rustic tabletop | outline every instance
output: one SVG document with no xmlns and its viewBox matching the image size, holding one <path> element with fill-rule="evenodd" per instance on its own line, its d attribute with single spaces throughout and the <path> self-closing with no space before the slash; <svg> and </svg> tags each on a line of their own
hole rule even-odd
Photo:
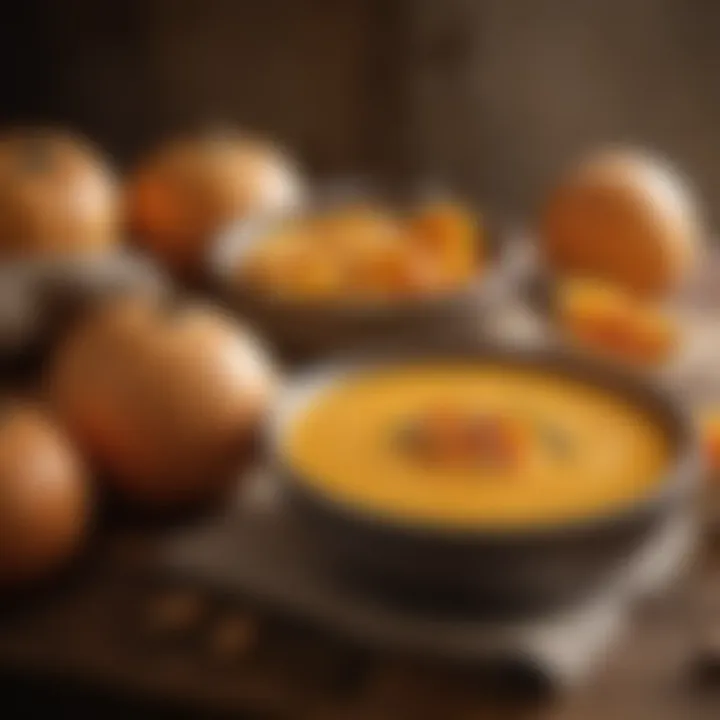
<svg viewBox="0 0 720 720">
<path fill-rule="evenodd" d="M 35 687 L 81 687 L 83 704 L 92 692 L 182 708 L 186 715 L 208 717 L 211 713 L 314 720 L 394 720 L 508 718 L 548 720 L 716 720 L 720 711 L 720 540 L 707 536 L 691 574 L 669 592 L 638 609 L 630 625 L 588 680 L 570 691 L 552 696 L 539 694 L 526 677 L 359 648 L 310 628 L 295 625 L 235 599 L 184 588 L 147 584 L 141 571 L 166 529 L 141 524 L 136 520 L 111 522 L 81 565 L 61 582 L 8 601 L 0 610 L 0 671 L 13 678 L 34 678 Z M 506 332 L 509 326 L 521 328 L 518 336 L 531 336 L 538 329 L 522 312 L 512 324 L 500 317 L 497 325 Z M 702 366 L 690 373 L 703 386 Z"/>
<path fill-rule="evenodd" d="M 100 541 L 96 556 L 75 574 L 39 597 L 22 598 L 2 611 L 0 626 L 0 666 L 15 673 L 124 696 L 171 704 L 206 717 L 209 712 L 250 713 L 276 718 L 391 719 L 538 718 L 545 720 L 591 720 L 612 717 L 625 720 L 711 720 L 720 710 L 720 640 L 714 649 L 712 639 L 720 635 L 720 541 L 708 539 L 689 578 L 672 591 L 638 609 L 632 623 L 591 677 L 572 691 L 553 696 L 539 694 L 519 677 L 499 675 L 473 667 L 451 667 L 445 664 L 353 648 L 329 636 L 264 615 L 260 610 L 190 590 L 143 585 L 136 574 L 151 551 L 157 530 L 116 531 Z"/>
</svg>

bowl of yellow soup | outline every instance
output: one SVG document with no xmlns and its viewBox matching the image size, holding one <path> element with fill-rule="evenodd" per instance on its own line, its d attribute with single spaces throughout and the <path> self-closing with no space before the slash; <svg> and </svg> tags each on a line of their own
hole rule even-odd
<svg viewBox="0 0 720 720">
<path fill-rule="evenodd" d="M 222 232 L 209 258 L 210 273 L 220 294 L 240 315 L 254 322 L 282 356 L 305 359 L 404 338 L 482 335 L 485 318 L 496 308 L 503 291 L 509 284 L 499 248 L 485 218 L 469 204 L 448 196 L 341 186 L 322 189 L 302 207 L 244 220 Z"/>
<path fill-rule="evenodd" d="M 701 469 L 693 427 L 678 403 L 664 391 L 627 370 L 555 349 L 488 348 L 477 343 L 451 342 L 429 351 L 403 350 L 332 364 L 308 373 L 291 384 L 271 423 L 274 454 L 290 506 L 323 559 L 349 579 L 368 581 L 376 588 L 420 598 L 488 603 L 506 607 L 561 602 L 597 588 L 668 519 L 689 509 Z"/>
</svg>

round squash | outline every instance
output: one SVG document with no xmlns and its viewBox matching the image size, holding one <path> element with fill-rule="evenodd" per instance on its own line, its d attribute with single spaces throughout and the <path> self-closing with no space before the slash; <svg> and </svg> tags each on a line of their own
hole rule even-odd
<svg viewBox="0 0 720 720">
<path fill-rule="evenodd" d="M 626 151 L 608 151 L 592 157 L 578 167 L 551 193 L 542 213 L 539 235 L 541 249 L 551 267 L 557 274 L 588 276 L 619 284 L 631 292 L 648 296 L 663 296 L 685 282 L 697 264 L 703 240 L 699 213 L 689 189 L 673 169 L 658 159 L 642 153 Z"/>
<path fill-rule="evenodd" d="M 105 250 L 119 241 L 119 194 L 112 171 L 97 151 L 85 141 L 59 131 L 45 130 L 15 130 L 0 136 L 0 261 L 85 253 Z"/>
<path fill-rule="evenodd" d="M 140 165 L 129 184 L 127 206 L 130 228 L 139 243 L 180 276 L 194 278 L 200 275 L 208 244 L 228 222 L 245 217 L 250 213 L 280 210 L 298 203 L 301 193 L 301 183 L 297 171 L 280 151 L 271 145 L 234 133 L 205 135 L 172 141 L 162 146 Z"/>
<path fill-rule="evenodd" d="M 104 306 L 78 326 L 59 348 L 51 368 L 50 389 L 60 416 L 81 446 L 106 469 L 117 490 L 131 500 L 161 507 L 184 505 L 215 499 L 229 486 L 250 457 L 255 435 L 271 397 L 274 381 L 269 361 L 251 334 L 217 311 L 198 306 L 172 307 L 141 297 L 120 299 Z"/>
<path fill-rule="evenodd" d="M 58 568 L 77 551 L 89 526 L 91 505 L 89 487 L 83 466 L 73 446 L 44 410 L 30 403 L 17 401 L 4 408 L 0 424 L 0 586 L 33 580 Z"/>
</svg>

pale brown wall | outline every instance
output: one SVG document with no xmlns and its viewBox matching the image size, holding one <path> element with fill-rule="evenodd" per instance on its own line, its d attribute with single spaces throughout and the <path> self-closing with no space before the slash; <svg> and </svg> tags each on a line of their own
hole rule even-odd
<svg viewBox="0 0 720 720">
<path fill-rule="evenodd" d="M 448 3 L 419 0 L 412 15 L 417 58 L 414 88 L 413 152 L 424 164 L 458 178 L 512 213 L 528 208 L 561 165 L 596 144 L 617 141 L 640 143 L 667 152 L 698 180 L 706 202 L 712 207 L 720 196 L 720 82 L 720 4 L 711 0 L 505 0 L 453 0 Z M 455 48 L 444 56 L 431 48 Z"/>
<path fill-rule="evenodd" d="M 131 158 L 147 143 L 174 128 L 204 120 L 234 120 L 278 136 L 299 151 L 317 170 L 419 173 L 444 176 L 510 215 L 526 210 L 563 162 L 595 144 L 617 139 L 643 143 L 668 152 L 696 178 L 711 209 L 720 193 L 720 153 L 715 135 L 720 124 L 720 41 L 720 4 L 714 0 L 126 0 L 122 2 L 26 0 L 14 9 L 20 20 L 0 23 L 0 63 L 13 69 L 0 78 L 0 115 L 11 120 L 28 116 L 59 119 L 94 135 L 122 158 Z"/>
</svg>

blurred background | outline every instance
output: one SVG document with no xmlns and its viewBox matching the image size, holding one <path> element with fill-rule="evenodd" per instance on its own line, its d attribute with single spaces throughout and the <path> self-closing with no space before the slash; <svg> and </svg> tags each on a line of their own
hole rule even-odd
<svg viewBox="0 0 720 720">
<path fill-rule="evenodd" d="M 562 165 L 601 143 L 629 142 L 667 153 L 694 181 L 713 222 L 720 220 L 714 200 L 720 193 L 720 145 L 715 140 L 720 121 L 720 84 L 715 76 L 720 65 L 720 4 L 715 0 L 121 0 L 26 0 L 4 8 L 0 26 L 0 124 L 59 123 L 92 137 L 125 167 L 150 146 L 179 129 L 233 123 L 283 142 L 315 175 L 362 174 L 398 178 L 435 177 L 494 209 L 503 218 L 523 220 Z M 105 699 L 66 689 L 20 684 L 19 679 L 0 675 L 0 693 L 27 710 L 40 698 L 62 715 L 62 703 L 107 717 L 139 717 L 137 709 L 117 705 L 113 716 Z"/>
<path fill-rule="evenodd" d="M 713 138 L 720 121 L 720 89 L 715 76 L 720 59 L 716 35 L 720 20 L 720 5 L 712 0 L 316 0 L 126 0 L 119 2 L 26 0 L 5 10 L 0 30 L 2 73 L 1 121 L 56 121 L 81 129 L 128 163 L 151 142 L 180 127 L 234 121 L 282 140 L 317 173 L 366 172 L 400 175 L 417 172 L 448 180 L 511 216 L 525 213 L 550 176 L 568 159 L 602 141 L 634 141 L 668 153 L 697 182 L 708 206 L 720 188 L 720 153 Z"/>
</svg>

